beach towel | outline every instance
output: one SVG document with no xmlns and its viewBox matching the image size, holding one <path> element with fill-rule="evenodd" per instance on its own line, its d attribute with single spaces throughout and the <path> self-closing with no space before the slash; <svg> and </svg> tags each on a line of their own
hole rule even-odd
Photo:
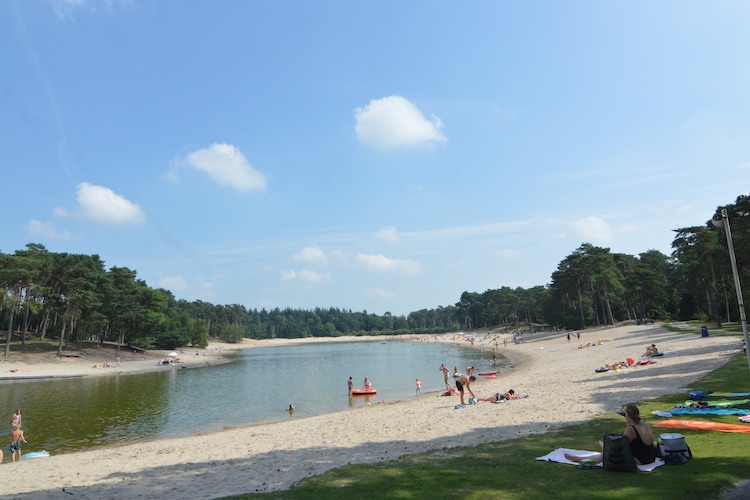
<svg viewBox="0 0 750 500">
<path fill-rule="evenodd" d="M 690 393 L 690 398 L 694 400 L 701 399 L 708 397 L 750 397 L 750 392 L 724 392 L 702 391 L 694 391 Z"/>
<path fill-rule="evenodd" d="M 677 420 L 666 420 L 653 425 L 654 428 L 672 428 L 698 430 L 708 430 L 721 432 L 740 433 L 750 433 L 750 426 L 739 424 L 732 424 L 720 422 L 699 421 Z"/>
<path fill-rule="evenodd" d="M 750 415 L 750 410 L 746 409 L 716 407 L 694 408 L 688 408 L 676 407 L 669 411 L 672 415 Z"/>
<path fill-rule="evenodd" d="M 651 413 L 656 416 L 657 416 L 665 418 L 669 418 L 673 415 L 669 412 L 663 411 L 652 411 Z"/>
<path fill-rule="evenodd" d="M 561 448 L 559 448 L 551 452 L 544 456 L 536 458 L 536 460 L 560 463 L 572 465 L 577 465 L 576 462 L 573 462 L 566 459 L 564 455 L 568 454 L 585 457 L 588 456 L 595 456 L 599 454 L 598 452 Z M 664 461 L 658 457 L 655 462 L 651 464 L 637 466 L 639 471 L 644 472 L 650 472 L 662 465 L 664 465 Z M 601 461 L 597 466 L 602 466 Z"/>
<path fill-rule="evenodd" d="M 746 399 L 730 400 L 724 399 L 722 400 L 713 400 L 710 402 L 710 406 L 723 407 L 730 407 L 746 405 L 750 403 L 750 399 Z M 696 405 L 696 402 L 693 400 L 689 400 L 684 403 L 686 407 L 687 406 Z M 705 404 L 708 405 L 708 403 Z"/>
<path fill-rule="evenodd" d="M 750 423 L 750 416 L 741 416 L 743 417 L 739 417 L 739 419 L 740 421 Z"/>
</svg>

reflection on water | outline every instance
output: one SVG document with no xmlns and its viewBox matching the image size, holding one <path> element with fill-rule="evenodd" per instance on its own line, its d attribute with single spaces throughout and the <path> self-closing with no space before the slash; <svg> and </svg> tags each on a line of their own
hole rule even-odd
<svg viewBox="0 0 750 500">
<path fill-rule="evenodd" d="M 202 369 L 181 369 L 177 366 L 167 366 L 155 373 L 132 375 L 0 382 L 0 411 L 9 415 L 17 408 L 22 408 L 25 434 L 29 443 L 24 449 L 30 451 L 46 450 L 53 453 L 166 437 L 178 437 L 234 426 L 299 418 L 413 397 L 415 378 L 421 378 L 424 393 L 443 390 L 442 373 L 437 370 L 441 362 L 447 365 L 491 367 L 491 353 L 431 343 L 391 342 L 326 343 L 246 350 L 233 355 L 233 363 Z M 376 395 L 349 396 L 346 382 L 351 375 L 357 388 L 367 376 L 378 390 Z M 294 412 L 287 411 L 291 403 L 296 407 Z"/>
</svg>

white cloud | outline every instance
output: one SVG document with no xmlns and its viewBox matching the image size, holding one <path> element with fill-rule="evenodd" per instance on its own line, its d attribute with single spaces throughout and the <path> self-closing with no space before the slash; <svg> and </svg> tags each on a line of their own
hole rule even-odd
<svg viewBox="0 0 750 500">
<path fill-rule="evenodd" d="M 414 146 L 430 146 L 436 143 L 443 142 L 448 139 L 439 131 L 444 126 L 439 118 L 433 116 L 429 121 L 415 105 L 403 97 L 399 96 L 391 96 L 380 99 L 373 100 L 365 107 L 355 109 L 354 113 L 356 122 L 355 129 L 357 135 L 361 142 L 366 145 L 384 149 Z"/>
<path fill-rule="evenodd" d="M 522 252 L 516 249 L 502 249 L 495 251 L 491 252 L 491 254 L 498 257 L 502 259 L 516 259 L 522 257 Z"/>
<path fill-rule="evenodd" d="M 126 6 L 130 0 L 52 0 L 52 7 L 54 12 L 60 19 L 74 21 L 73 13 L 84 8 L 93 12 L 102 10 L 108 13 L 113 13 L 117 6 Z"/>
<path fill-rule="evenodd" d="M 397 296 L 393 293 L 380 287 L 368 287 L 365 292 L 368 297 L 379 299 L 391 299 Z"/>
<path fill-rule="evenodd" d="M 71 238 L 71 234 L 67 231 L 63 230 L 58 230 L 53 222 L 44 222 L 32 219 L 28 223 L 26 228 L 27 232 L 31 235 L 44 237 L 56 240 L 68 240 Z"/>
<path fill-rule="evenodd" d="M 283 271 L 282 270 L 280 278 L 283 281 L 298 281 L 308 283 L 319 283 L 332 280 L 329 272 L 321 273 L 306 269 L 302 269 L 298 271 L 293 270 Z"/>
<path fill-rule="evenodd" d="M 306 262 L 311 264 L 324 265 L 327 263 L 327 258 L 324 252 L 316 245 L 311 245 L 304 248 L 298 252 L 294 255 L 294 259 L 298 261 Z"/>
<path fill-rule="evenodd" d="M 257 301 L 257 307 L 260 309 L 269 309 L 269 310 L 274 308 L 278 306 L 277 305 L 276 303 L 270 300 L 266 299 L 261 299 Z"/>
<path fill-rule="evenodd" d="M 266 190 L 266 179 L 262 173 L 254 169 L 239 149 L 232 145 L 221 143 L 223 144 L 212 144 L 208 149 L 201 149 L 188 154 L 185 158 L 187 165 L 205 173 L 219 185 L 233 188 L 240 191 L 259 190 Z"/>
<path fill-rule="evenodd" d="M 175 275 L 166 275 L 168 276 L 163 276 L 158 279 L 158 286 L 165 289 L 172 291 L 186 291 L 189 287 L 187 281 L 183 277 Z"/>
<path fill-rule="evenodd" d="M 84 182 L 78 185 L 77 194 L 77 207 L 73 215 L 95 222 L 118 224 L 141 223 L 146 221 L 145 215 L 140 207 L 107 188 L 90 184 Z M 68 215 L 67 211 L 62 208 L 56 208 L 53 213 L 57 216 L 64 217 Z"/>
<path fill-rule="evenodd" d="M 73 19 L 73 12 L 77 9 L 84 7 L 86 3 L 86 0 L 53 0 L 52 3 L 53 10 L 58 17 L 62 19 Z"/>
<path fill-rule="evenodd" d="M 215 285 L 211 282 L 204 282 L 199 285 L 199 297 L 204 300 L 209 301 L 216 301 Z"/>
<path fill-rule="evenodd" d="M 369 271 L 382 273 L 387 272 L 391 272 L 409 275 L 415 275 L 422 273 L 422 266 L 418 263 L 410 260 L 394 259 L 388 258 L 381 254 L 376 255 L 368 254 L 358 254 L 356 257 L 356 263 L 360 266 Z"/>
<path fill-rule="evenodd" d="M 386 241 L 395 242 L 399 241 L 399 235 L 395 227 L 387 227 L 380 230 L 375 233 L 375 237 L 382 240 Z"/>
<path fill-rule="evenodd" d="M 606 244 L 612 240 L 612 231 L 610 225 L 601 218 L 593 216 L 590 216 L 573 223 L 574 228 L 585 241 L 594 244 Z"/>
</svg>

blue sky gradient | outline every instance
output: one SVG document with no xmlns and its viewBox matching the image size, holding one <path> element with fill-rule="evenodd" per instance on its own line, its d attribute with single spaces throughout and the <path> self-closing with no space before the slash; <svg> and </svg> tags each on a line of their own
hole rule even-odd
<svg viewBox="0 0 750 500">
<path fill-rule="evenodd" d="M 750 187 L 750 3 L 742 1 L 572 2 L 535 1 L 413 2 L 280 1 L 8 0 L 0 3 L 0 62 L 0 144 L 5 214 L 0 220 L 0 252 L 11 253 L 33 241 L 55 252 L 98 254 L 108 266 L 130 267 L 151 286 L 168 288 L 179 298 L 258 308 L 338 308 L 397 314 L 456 303 L 463 291 L 546 285 L 559 262 L 584 242 L 633 255 L 653 249 L 669 254 L 675 228 L 705 223 L 719 205 L 731 203 Z"/>
</svg>

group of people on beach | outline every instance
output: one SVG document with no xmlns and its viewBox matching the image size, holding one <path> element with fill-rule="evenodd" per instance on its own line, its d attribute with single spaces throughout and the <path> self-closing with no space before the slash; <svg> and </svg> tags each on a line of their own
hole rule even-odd
<svg viewBox="0 0 750 500">
<path fill-rule="evenodd" d="M 10 422 L 11 426 L 10 437 L 11 441 L 10 445 L 11 459 L 14 462 L 21 459 L 21 449 L 20 445 L 22 441 L 25 445 L 27 443 L 22 428 L 21 430 L 22 422 L 22 414 L 20 409 L 18 409 L 11 415 Z M 0 450 L 0 464 L 3 459 L 3 453 L 1 448 Z"/>
<path fill-rule="evenodd" d="M 498 393 L 488 398 L 481 398 L 477 399 L 471 388 L 471 384 L 477 379 L 473 374 L 474 370 L 474 366 L 468 366 L 465 374 L 458 373 L 458 368 L 454 367 L 455 388 L 452 387 L 449 381 L 450 370 L 442 363 L 439 368 L 439 371 L 443 372 L 446 391 L 443 395 L 449 396 L 457 392 L 460 397 L 460 405 L 465 407 L 465 392 L 469 392 L 471 398 L 477 402 L 491 402 L 496 403 L 513 400 L 521 399 L 526 395 L 518 395 L 513 388 L 502 394 Z"/>
<path fill-rule="evenodd" d="M 458 368 L 454 366 L 454 374 L 456 390 L 460 397 L 461 405 L 465 405 L 464 395 L 467 390 L 473 398 L 475 396 L 469 385 L 477 379 L 473 374 L 474 367 L 468 366 L 466 374 L 460 374 Z M 453 389 L 449 381 L 449 370 L 444 363 L 440 365 L 439 370 L 443 372 L 446 389 L 448 395 L 452 394 Z"/>
<path fill-rule="evenodd" d="M 367 376 L 366 378 L 365 376 L 363 384 L 363 389 L 368 390 L 372 388 L 372 383 Z M 350 376 L 347 383 L 348 391 L 348 392 L 351 396 L 352 393 L 353 385 L 354 385 L 353 378 Z"/>
</svg>

